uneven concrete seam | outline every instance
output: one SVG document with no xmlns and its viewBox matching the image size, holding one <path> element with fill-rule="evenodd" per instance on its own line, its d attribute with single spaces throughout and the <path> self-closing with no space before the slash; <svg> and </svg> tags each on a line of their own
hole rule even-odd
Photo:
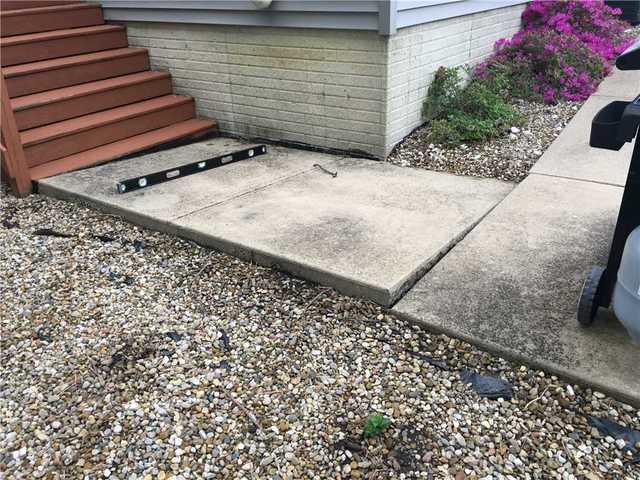
<svg viewBox="0 0 640 480">
<path fill-rule="evenodd" d="M 573 181 L 585 183 L 590 183 L 609 186 L 621 188 L 625 188 L 625 185 L 593 180 L 585 179 L 581 179 L 559 175 L 555 175 L 537 172 L 531 172 L 530 175 L 536 175 L 553 178 L 556 178 Z"/>
<path fill-rule="evenodd" d="M 390 289 L 390 302 L 391 308 L 401 300 L 408 291 L 442 260 L 446 257 L 448 253 L 456 247 L 473 230 L 496 208 L 504 202 L 516 189 L 517 184 L 508 194 L 494 205 L 489 208 L 476 222 L 472 223 L 469 227 L 465 228 L 437 253 L 418 267 L 415 271 L 407 276 Z"/>
<path fill-rule="evenodd" d="M 300 170 L 295 173 L 283 176 L 276 179 L 269 183 L 260 185 L 232 196 L 223 200 L 202 207 L 170 219 L 170 221 L 175 221 L 207 209 L 213 207 L 218 206 L 246 195 L 258 192 L 260 191 L 287 180 L 313 171 L 314 167 L 311 168 Z"/>
<path fill-rule="evenodd" d="M 200 245 L 220 251 L 247 261 L 283 272 L 321 285 L 325 285 L 352 296 L 357 296 L 370 299 L 388 308 L 390 304 L 390 293 L 387 288 L 381 287 L 315 266 L 303 263 L 302 261 L 290 259 L 278 253 L 273 253 L 254 247 L 248 246 L 236 241 L 232 241 L 213 234 L 204 234 L 192 228 L 169 222 L 168 226 L 177 231 L 176 235 L 194 242 Z"/>
<path fill-rule="evenodd" d="M 498 355 L 510 361 L 532 366 L 549 372 L 567 380 L 587 387 L 596 389 L 628 403 L 633 406 L 640 408 L 640 395 L 633 392 L 627 392 L 616 388 L 612 388 L 597 380 L 585 378 L 574 373 L 570 370 L 548 361 L 539 361 L 532 357 L 524 355 L 513 349 L 501 345 L 492 341 L 483 339 L 473 335 L 443 326 L 435 325 L 421 319 L 414 314 L 405 313 L 392 308 L 390 312 L 402 319 L 419 326 L 430 332 L 444 334 L 456 338 Z"/>
<path fill-rule="evenodd" d="M 415 270 L 395 285 L 391 290 L 391 305 L 393 306 L 403 298 L 406 293 L 434 267 L 456 246 L 485 218 L 485 215 L 467 228 L 464 229 L 458 234 L 447 244 L 434 255 L 428 259 Z"/>
</svg>

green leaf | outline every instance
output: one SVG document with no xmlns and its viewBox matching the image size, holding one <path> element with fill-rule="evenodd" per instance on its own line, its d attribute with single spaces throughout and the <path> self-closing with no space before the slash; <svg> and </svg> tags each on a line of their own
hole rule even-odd
<svg viewBox="0 0 640 480">
<path fill-rule="evenodd" d="M 365 423 L 363 430 L 363 434 L 364 438 L 370 438 L 378 435 L 387 428 L 390 424 L 390 420 L 384 416 L 380 414 L 374 414 L 369 416 Z"/>
</svg>

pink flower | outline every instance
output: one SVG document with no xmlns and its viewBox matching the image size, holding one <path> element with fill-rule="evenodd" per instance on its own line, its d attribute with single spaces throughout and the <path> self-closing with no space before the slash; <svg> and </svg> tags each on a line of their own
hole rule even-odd
<svg viewBox="0 0 640 480">
<path fill-rule="evenodd" d="M 546 103 L 553 103 L 563 99 L 573 101 L 584 100 L 596 89 L 598 84 L 611 70 L 611 61 L 634 40 L 624 35 L 627 24 L 619 19 L 620 11 L 606 6 L 603 0 L 532 0 L 522 14 L 523 28 L 510 39 L 502 39 L 496 42 L 494 55 L 475 68 L 474 73 L 484 79 L 500 73 L 508 76 L 512 94 L 539 98 Z"/>
</svg>

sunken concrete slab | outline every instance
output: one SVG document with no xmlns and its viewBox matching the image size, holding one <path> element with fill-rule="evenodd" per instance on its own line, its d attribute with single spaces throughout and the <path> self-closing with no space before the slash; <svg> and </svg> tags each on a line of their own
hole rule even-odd
<svg viewBox="0 0 640 480">
<path fill-rule="evenodd" d="M 365 297 L 389 306 L 513 189 L 511 184 L 489 179 L 479 179 L 398 167 L 387 163 L 360 159 L 349 159 L 317 153 L 270 146 L 268 154 L 131 193 L 117 194 L 115 181 L 247 147 L 240 142 L 221 138 L 46 179 L 39 182 L 41 193 L 66 199 L 83 201 L 147 227 L 179 235 L 267 266 L 275 266 L 301 277 L 334 287 L 346 293 Z M 316 167 L 314 163 L 339 172 L 336 179 Z"/>
<path fill-rule="evenodd" d="M 640 94 L 640 71 L 622 71 L 615 69 L 600 85 L 595 95 L 613 97 L 609 100 L 631 100 Z"/>
<path fill-rule="evenodd" d="M 396 167 L 387 163 L 358 159 L 338 159 L 330 167 L 340 172 L 335 179 L 317 169 L 288 179 L 275 185 L 180 218 L 174 223 L 180 226 L 180 235 L 263 264 L 274 265 L 308 279 L 333 286 L 346 293 L 366 297 L 384 305 L 391 305 L 448 250 L 512 189 L 512 185 L 506 183 Z"/>
<path fill-rule="evenodd" d="M 530 172 L 534 173 L 622 186 L 626 181 L 632 150 L 632 144 L 628 143 L 624 145 L 620 151 L 611 151 L 589 147 L 590 128 L 592 117 L 603 107 L 615 99 L 610 97 L 600 96 L 592 96 L 585 103 L 559 136 L 552 144 L 538 161 Z"/>
<path fill-rule="evenodd" d="M 206 159 L 257 145 L 229 138 L 219 137 L 163 151 L 152 153 L 83 170 L 68 173 L 39 181 L 39 193 L 66 199 L 81 199 L 93 205 L 118 212 L 135 223 L 161 230 L 166 229 L 169 220 L 226 200 L 312 168 L 314 163 L 332 161 L 336 157 L 309 152 L 269 146 L 269 153 L 222 168 L 215 169 L 129 193 L 119 194 L 115 186 L 117 181 Z"/>
<path fill-rule="evenodd" d="M 577 300 L 585 277 L 592 265 L 605 263 L 622 193 L 620 187 L 536 175 L 532 175 L 523 182 L 461 242 L 424 277 L 392 310 L 398 314 L 438 332 L 446 333 L 518 361 L 536 366 L 599 389 L 640 405 L 640 346 L 634 345 L 624 329 L 607 311 L 602 311 L 599 320 L 590 328 L 581 328 L 576 321 Z"/>
</svg>

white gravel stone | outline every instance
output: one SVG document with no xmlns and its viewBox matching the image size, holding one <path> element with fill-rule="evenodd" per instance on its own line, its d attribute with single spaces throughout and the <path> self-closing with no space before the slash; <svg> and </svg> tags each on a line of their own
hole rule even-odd
<svg viewBox="0 0 640 480">
<path fill-rule="evenodd" d="M 523 124 L 519 126 L 513 126 L 504 132 L 504 135 L 487 142 L 453 147 L 429 143 L 430 130 L 428 125 L 418 129 L 397 145 L 387 160 L 400 166 L 450 172 L 455 174 L 497 178 L 502 180 L 518 182 L 524 179 L 534 164 L 575 114 L 579 104 L 568 102 L 561 102 L 556 105 L 548 105 L 532 102 L 516 100 L 514 106 L 524 119 Z"/>
<path fill-rule="evenodd" d="M 508 362 L 455 339 L 430 333 L 393 316 L 378 306 L 160 233 L 149 231 L 81 206 L 33 195 L 21 200 L 7 195 L 3 187 L 0 212 L 0 330 L 2 334 L 0 349 L 0 457 L 6 478 L 117 478 L 121 479 L 272 478 L 290 479 L 361 478 L 449 479 L 464 471 L 467 478 L 526 479 L 585 478 L 587 472 L 595 472 L 603 478 L 629 478 L 629 455 L 587 423 L 586 415 L 600 416 L 639 430 L 639 410 L 608 397 L 595 397 L 590 389 L 570 385 L 544 372 Z M 457 372 L 464 368 L 504 378 L 513 384 L 514 400 L 498 402 L 480 398 L 471 387 L 461 384 Z M 380 435 L 363 440 L 363 425 L 376 412 L 392 422 Z M 42 227 L 74 235 L 64 238 L 33 234 Z"/>
</svg>

